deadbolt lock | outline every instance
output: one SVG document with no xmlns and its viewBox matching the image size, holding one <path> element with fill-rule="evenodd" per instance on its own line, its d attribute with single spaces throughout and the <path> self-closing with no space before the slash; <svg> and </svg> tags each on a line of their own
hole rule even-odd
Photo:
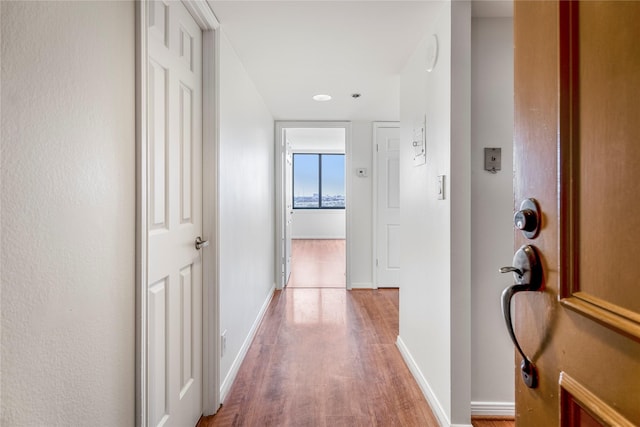
<svg viewBox="0 0 640 427">
<path fill-rule="evenodd" d="M 540 229 L 541 221 L 540 214 L 540 210 L 536 200 L 531 198 L 530 199 L 526 199 L 521 203 L 520 210 L 514 214 L 514 224 L 517 229 L 521 230 L 524 236 L 529 239 L 533 239 L 537 236 Z"/>
</svg>

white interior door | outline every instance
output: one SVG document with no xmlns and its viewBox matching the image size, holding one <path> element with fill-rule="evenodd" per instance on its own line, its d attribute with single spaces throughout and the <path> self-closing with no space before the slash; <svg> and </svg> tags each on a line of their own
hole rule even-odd
<svg viewBox="0 0 640 427">
<path fill-rule="evenodd" d="M 400 212 L 399 155 L 400 129 L 396 127 L 376 127 L 377 158 L 377 184 L 376 247 L 376 283 L 378 287 L 391 286 L 399 286 L 400 262 Z"/>
<path fill-rule="evenodd" d="M 291 272 L 292 250 L 292 233 L 293 211 L 293 187 L 292 183 L 293 179 L 292 154 L 290 142 L 286 142 L 285 146 L 285 221 L 285 276 L 284 285 L 286 286 L 289 280 Z M 286 140 L 286 128 L 285 130 L 285 142 Z"/>
<path fill-rule="evenodd" d="M 202 32 L 182 3 L 157 1 L 149 5 L 148 49 L 149 53 L 148 74 L 148 126 L 149 132 L 148 175 L 148 252 L 147 383 L 148 399 L 147 418 L 149 426 L 195 426 L 202 412 L 202 258 L 194 243 L 202 231 Z"/>
</svg>

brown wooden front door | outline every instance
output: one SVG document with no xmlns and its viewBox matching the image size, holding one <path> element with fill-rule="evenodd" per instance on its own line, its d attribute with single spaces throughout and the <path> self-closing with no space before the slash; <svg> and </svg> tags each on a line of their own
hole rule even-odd
<svg viewBox="0 0 640 427">
<path fill-rule="evenodd" d="M 516 229 L 515 248 L 528 243 L 538 249 L 543 269 L 543 291 L 519 293 L 513 298 L 515 333 L 524 351 L 536 366 L 539 376 L 537 388 L 525 387 L 520 374 L 520 356 L 516 355 L 516 421 L 518 426 L 543 426 L 640 425 L 640 2 L 600 2 L 516 1 L 514 10 L 515 62 L 515 207 L 527 198 L 536 198 L 542 211 L 542 229 L 537 237 L 529 239 Z"/>
</svg>

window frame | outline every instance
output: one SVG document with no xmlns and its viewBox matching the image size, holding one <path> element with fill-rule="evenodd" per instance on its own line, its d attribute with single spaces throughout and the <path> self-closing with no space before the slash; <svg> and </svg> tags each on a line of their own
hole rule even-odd
<svg viewBox="0 0 640 427">
<path fill-rule="evenodd" d="M 342 156 L 344 164 L 346 165 L 346 153 L 316 152 L 294 152 L 292 155 L 292 198 L 292 209 L 297 210 L 346 210 L 346 169 L 344 172 L 343 179 L 345 195 L 344 194 L 345 199 L 344 206 L 334 206 L 322 207 L 322 156 Z M 296 207 L 295 200 L 295 166 L 296 164 L 295 159 L 296 155 L 314 155 L 318 156 L 318 207 Z"/>
</svg>

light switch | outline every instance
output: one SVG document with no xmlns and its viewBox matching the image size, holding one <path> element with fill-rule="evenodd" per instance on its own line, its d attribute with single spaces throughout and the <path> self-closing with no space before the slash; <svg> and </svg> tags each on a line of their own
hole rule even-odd
<svg viewBox="0 0 640 427">
<path fill-rule="evenodd" d="M 484 148 L 485 162 L 484 169 L 492 173 L 497 173 L 497 171 L 501 170 L 501 148 Z"/>
<path fill-rule="evenodd" d="M 357 176 L 363 178 L 368 176 L 368 173 L 367 168 L 357 168 L 356 171 Z"/>
</svg>

